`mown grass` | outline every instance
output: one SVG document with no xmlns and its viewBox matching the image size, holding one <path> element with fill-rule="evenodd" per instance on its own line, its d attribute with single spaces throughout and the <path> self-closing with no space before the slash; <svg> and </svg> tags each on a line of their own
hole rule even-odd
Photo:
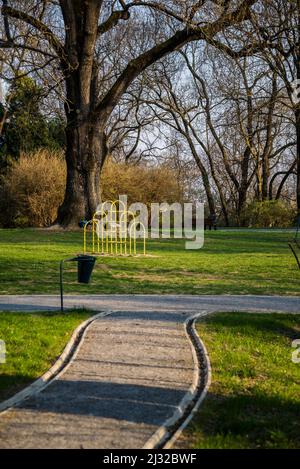
<svg viewBox="0 0 300 469">
<path fill-rule="evenodd" d="M 68 313 L 24 313 L 0 312 L 0 339 L 5 340 L 6 350 L 6 363 L 0 363 L 0 401 L 12 395 L 46 372 L 56 360 L 63 350 L 76 327 L 92 314 L 85 311 L 68 311 Z"/>
<path fill-rule="evenodd" d="M 106 257 L 98 259 L 91 284 L 86 286 L 76 284 L 75 266 L 68 263 L 66 276 L 66 292 L 87 293 L 139 293 L 216 294 L 265 294 L 296 295 L 300 293 L 300 272 L 287 246 L 288 239 L 293 235 L 289 232 L 237 231 L 217 231 L 206 234 L 204 247 L 200 250 L 186 251 L 184 240 L 165 239 L 149 240 L 147 244 L 148 257 Z M 0 230 L 0 294 L 43 293 L 56 293 L 58 289 L 58 266 L 60 260 L 82 252 L 82 232 L 55 232 L 44 230 Z"/>
<path fill-rule="evenodd" d="M 300 448 L 300 364 L 292 363 L 292 340 L 300 338 L 300 315 L 229 313 L 220 313 L 202 320 L 198 324 L 198 333 L 206 345 L 211 360 L 212 370 L 212 383 L 209 393 L 200 410 L 181 438 L 180 447 L 220 449 L 274 448 Z"/>
</svg>

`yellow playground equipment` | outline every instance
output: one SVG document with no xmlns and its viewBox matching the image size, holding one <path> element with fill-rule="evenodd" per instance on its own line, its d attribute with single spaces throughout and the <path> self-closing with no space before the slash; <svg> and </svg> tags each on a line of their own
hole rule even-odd
<svg viewBox="0 0 300 469">
<path fill-rule="evenodd" d="M 142 238 L 141 247 L 141 253 L 146 256 L 146 229 L 144 225 L 133 212 L 127 210 L 125 203 L 120 199 L 115 201 L 107 201 L 102 203 L 100 208 L 93 216 L 92 220 L 85 222 L 84 227 L 84 254 L 90 252 L 94 254 L 111 255 L 138 255 L 137 242 L 137 238 Z"/>
</svg>

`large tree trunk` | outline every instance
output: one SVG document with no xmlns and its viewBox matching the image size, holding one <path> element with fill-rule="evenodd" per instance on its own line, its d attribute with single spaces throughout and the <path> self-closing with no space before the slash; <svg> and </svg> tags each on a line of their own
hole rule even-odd
<svg viewBox="0 0 300 469">
<path fill-rule="evenodd" d="M 67 121 L 66 132 L 66 152 L 67 174 L 65 198 L 58 212 L 56 223 L 63 227 L 71 228 L 76 227 L 81 219 L 91 219 L 99 202 L 99 181 L 101 169 L 106 156 L 106 146 L 104 128 L 106 122 L 100 120 L 100 111 L 95 118 L 95 101 L 97 78 L 97 69 L 94 55 L 94 51 L 98 33 L 98 21 L 101 4 L 98 0 L 91 0 L 85 2 L 65 0 L 60 2 L 66 27 L 65 47 L 66 59 L 63 63 L 63 71 L 65 76 L 66 90 L 66 96 L 65 109 Z"/>
<path fill-rule="evenodd" d="M 84 123 L 78 126 L 68 125 L 66 130 L 67 144 L 66 156 L 67 168 L 67 174 L 65 198 L 58 212 L 57 223 L 63 227 L 78 227 L 79 221 L 83 219 L 90 220 L 95 212 L 100 201 L 100 178 L 101 170 L 107 154 L 106 140 L 104 131 L 99 125 L 88 123 Z"/>
</svg>

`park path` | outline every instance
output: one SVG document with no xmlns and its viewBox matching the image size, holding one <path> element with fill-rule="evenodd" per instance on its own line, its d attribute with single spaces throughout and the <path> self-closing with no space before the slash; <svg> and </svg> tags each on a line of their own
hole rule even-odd
<svg viewBox="0 0 300 469">
<path fill-rule="evenodd" d="M 66 308 L 86 308 L 97 311 L 104 311 L 108 310 L 121 311 L 187 311 L 196 313 L 200 310 L 213 311 L 274 311 L 272 312 L 281 311 L 295 313 L 300 312 L 300 297 L 292 296 L 265 296 L 243 295 L 134 295 L 66 295 L 64 302 Z M 22 311 L 25 312 L 32 311 L 55 310 L 60 306 L 60 300 L 58 295 L 0 295 L 0 310 Z"/>
<path fill-rule="evenodd" d="M 235 297 L 132 295 L 95 295 L 86 297 L 68 296 L 65 301 L 68 307 L 87 307 L 99 311 L 115 310 L 111 315 L 96 319 L 88 327 L 78 349 L 69 365 L 43 390 L 0 414 L 0 448 L 143 448 L 167 420 L 171 418 L 181 402 L 190 392 L 191 386 L 195 379 L 195 365 L 190 342 L 186 335 L 183 324 L 194 312 L 235 310 L 300 312 L 300 299 L 293 297 Z M 25 311 L 57 308 L 57 297 L 47 295 L 43 296 L 12 296 L 0 297 L 0 310 L 20 310 Z"/>
<path fill-rule="evenodd" d="M 142 448 L 164 422 L 174 414 L 178 405 L 187 393 L 193 381 L 194 367 L 190 344 L 186 336 L 182 323 L 187 317 L 186 313 L 138 312 L 120 312 L 96 320 L 88 327 L 78 352 L 74 359 L 62 374 L 58 375 L 45 389 L 14 407 L 0 414 L 0 448 Z"/>
</svg>

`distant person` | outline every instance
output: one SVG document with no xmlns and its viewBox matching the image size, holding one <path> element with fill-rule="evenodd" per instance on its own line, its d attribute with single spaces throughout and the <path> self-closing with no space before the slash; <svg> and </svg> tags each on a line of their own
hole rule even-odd
<svg viewBox="0 0 300 469">
<path fill-rule="evenodd" d="M 216 229 L 217 231 L 217 217 L 215 213 L 210 213 L 209 215 L 205 220 L 204 227 L 206 231 L 208 225 L 210 231 L 211 231 L 213 227 L 215 231 Z"/>
</svg>

